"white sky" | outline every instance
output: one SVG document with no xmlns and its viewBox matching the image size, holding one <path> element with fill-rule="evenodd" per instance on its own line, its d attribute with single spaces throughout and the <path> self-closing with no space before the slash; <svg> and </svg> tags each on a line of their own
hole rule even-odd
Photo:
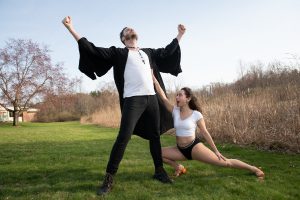
<svg viewBox="0 0 300 200">
<path fill-rule="evenodd" d="M 29 39 L 50 46 L 53 63 L 64 62 L 65 73 L 73 77 L 82 77 L 83 82 L 82 91 L 87 92 L 98 89 L 101 83 L 113 81 L 112 71 L 95 81 L 91 80 L 78 70 L 78 50 L 76 42 L 61 23 L 62 18 L 68 15 L 72 16 L 75 28 L 81 35 L 86 37 L 97 46 L 107 47 L 111 46 L 124 47 L 119 40 L 119 33 L 124 26 L 129 26 L 135 28 L 139 35 L 139 46 L 157 48 L 167 45 L 177 34 L 177 26 L 180 22 L 185 25 L 187 30 L 180 43 L 182 51 L 182 66 L 183 72 L 178 77 L 174 78 L 168 75 L 163 77 L 168 88 L 175 86 L 188 86 L 194 88 L 198 88 L 213 82 L 230 83 L 238 78 L 240 69 L 240 63 L 249 64 L 259 61 L 266 63 L 277 61 L 287 62 L 290 58 L 289 54 L 300 55 L 300 0 L 294 0 L 212 0 L 208 1 L 200 0 L 112 0 L 108 1 L 100 0 L 85 1 L 73 0 L 60 1 L 52 0 L 0 0 L 0 48 L 4 47 L 5 43 L 9 38 L 21 39 Z"/>
</svg>

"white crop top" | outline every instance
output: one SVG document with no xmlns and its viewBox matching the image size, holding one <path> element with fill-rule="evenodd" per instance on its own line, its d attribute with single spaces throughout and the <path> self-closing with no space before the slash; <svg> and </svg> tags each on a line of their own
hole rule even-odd
<svg viewBox="0 0 300 200">
<path fill-rule="evenodd" d="M 195 133 L 197 125 L 197 121 L 203 118 L 202 114 L 199 111 L 195 110 L 194 110 L 190 116 L 183 120 L 180 117 L 180 108 L 175 106 L 174 107 L 172 112 L 174 124 L 174 128 L 176 129 L 176 136 L 183 137 L 191 136 L 195 135 Z"/>
</svg>

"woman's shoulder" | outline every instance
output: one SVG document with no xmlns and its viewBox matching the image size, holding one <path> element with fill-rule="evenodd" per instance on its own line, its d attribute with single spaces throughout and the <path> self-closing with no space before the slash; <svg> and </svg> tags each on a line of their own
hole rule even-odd
<svg viewBox="0 0 300 200">
<path fill-rule="evenodd" d="M 193 112 L 197 114 L 201 114 L 202 116 L 202 113 L 201 112 L 197 110 L 193 110 Z"/>
<path fill-rule="evenodd" d="M 193 114 L 197 120 L 202 119 L 200 118 L 204 118 L 203 117 L 202 113 L 197 110 L 193 110 Z"/>
</svg>

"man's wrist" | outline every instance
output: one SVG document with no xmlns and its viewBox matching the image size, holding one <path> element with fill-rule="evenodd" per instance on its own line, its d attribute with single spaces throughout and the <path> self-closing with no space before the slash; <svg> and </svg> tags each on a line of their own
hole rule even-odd
<svg viewBox="0 0 300 200">
<path fill-rule="evenodd" d="M 177 38 L 178 42 L 181 40 L 182 35 L 178 34 L 176 38 Z"/>
<path fill-rule="evenodd" d="M 67 28 L 70 32 L 74 32 L 74 30 L 72 26 L 67 26 Z"/>
</svg>

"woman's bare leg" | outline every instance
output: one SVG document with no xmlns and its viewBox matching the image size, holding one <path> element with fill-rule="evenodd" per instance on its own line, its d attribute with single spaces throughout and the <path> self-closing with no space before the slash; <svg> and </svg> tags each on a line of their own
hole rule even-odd
<svg viewBox="0 0 300 200">
<path fill-rule="evenodd" d="M 215 153 L 208 148 L 202 143 L 198 143 L 200 144 L 195 145 L 192 151 L 192 158 L 195 160 L 202 161 L 202 162 L 210 164 L 219 166 L 228 167 L 247 170 L 256 174 L 256 176 L 260 178 L 264 177 L 264 173 L 258 168 L 254 166 L 252 166 L 246 163 L 236 159 L 226 159 L 226 161 L 221 159 L 219 160 Z"/>
<path fill-rule="evenodd" d="M 181 172 L 180 170 L 186 170 L 183 166 L 177 163 L 176 161 L 182 161 L 186 160 L 186 159 L 178 149 L 177 147 L 163 147 L 162 150 L 162 154 L 163 162 L 167 164 L 168 164 L 173 167 L 175 171 L 175 175 L 178 176 L 179 176 Z M 182 172 L 185 173 L 186 171 Z"/>
</svg>

